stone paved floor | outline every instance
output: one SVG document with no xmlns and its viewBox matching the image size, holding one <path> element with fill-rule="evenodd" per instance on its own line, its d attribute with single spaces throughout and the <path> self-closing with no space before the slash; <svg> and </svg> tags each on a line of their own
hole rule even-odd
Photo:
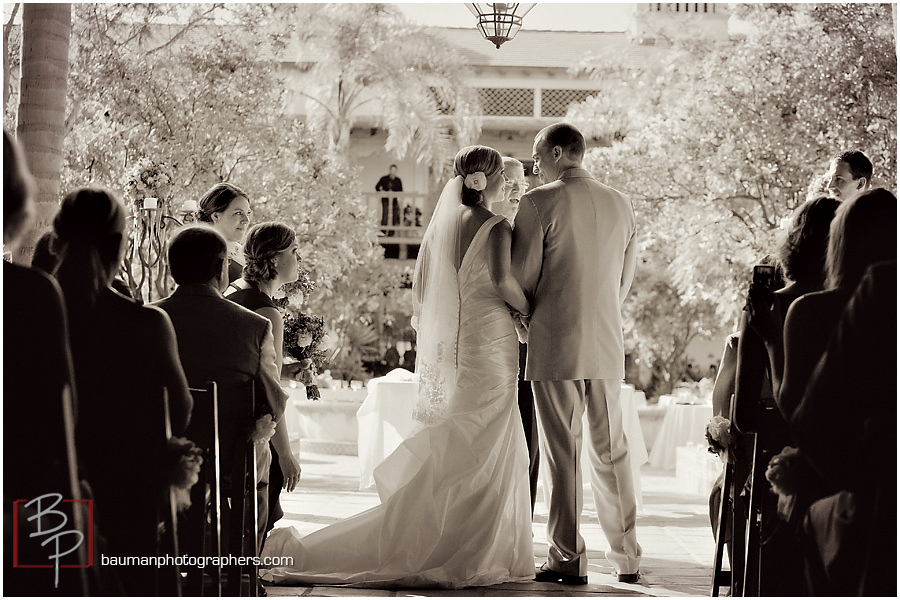
<svg viewBox="0 0 900 600">
<path fill-rule="evenodd" d="M 268 596 L 367 597 L 520 597 L 545 596 L 705 596 L 709 594 L 714 544 L 708 523 L 706 497 L 678 490 L 674 471 L 654 470 L 645 465 L 642 476 L 644 506 L 637 523 L 638 538 L 643 548 L 642 579 L 638 584 L 621 584 L 611 575 L 612 567 L 603 557 L 607 542 L 598 524 L 591 495 L 586 488 L 582 529 L 590 561 L 588 586 L 575 586 L 532 582 L 459 590 L 393 590 L 319 586 L 309 587 L 267 585 Z M 281 497 L 286 516 L 278 525 L 292 525 L 306 533 L 375 505 L 378 501 L 376 493 L 359 491 L 358 462 L 355 456 L 316 454 L 301 450 L 302 479 L 300 488 Z M 546 536 L 547 508 L 539 495 L 534 518 L 535 565 L 543 563 L 547 550 Z"/>
</svg>

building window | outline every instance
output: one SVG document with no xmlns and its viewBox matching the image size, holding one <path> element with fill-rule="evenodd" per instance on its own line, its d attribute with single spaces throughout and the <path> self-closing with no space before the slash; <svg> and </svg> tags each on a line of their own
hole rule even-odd
<svg viewBox="0 0 900 600">
<path fill-rule="evenodd" d="M 564 117 L 568 110 L 570 104 L 583 102 L 587 97 L 597 92 L 590 90 L 560 89 L 543 89 L 541 97 L 541 117 Z"/>
<path fill-rule="evenodd" d="M 522 88 L 479 88 L 478 92 L 484 115 L 499 116 L 533 116 L 534 110 L 534 90 Z"/>
</svg>

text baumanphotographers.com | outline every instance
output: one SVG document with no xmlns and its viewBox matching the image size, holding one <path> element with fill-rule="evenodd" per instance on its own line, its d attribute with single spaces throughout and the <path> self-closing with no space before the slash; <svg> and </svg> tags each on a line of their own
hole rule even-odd
<svg viewBox="0 0 900 600">
<path fill-rule="evenodd" d="M 262 557 L 234 556 L 230 555 L 224 556 L 191 556 L 187 555 L 175 556 L 108 556 L 101 554 L 101 566 L 154 566 L 158 567 L 171 566 L 189 566 L 201 568 L 208 566 L 254 566 L 268 568 L 268 567 L 293 566 L 294 557 Z"/>
</svg>

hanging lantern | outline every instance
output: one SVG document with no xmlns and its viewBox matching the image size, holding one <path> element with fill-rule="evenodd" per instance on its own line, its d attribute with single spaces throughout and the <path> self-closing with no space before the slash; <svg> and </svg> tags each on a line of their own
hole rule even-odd
<svg viewBox="0 0 900 600">
<path fill-rule="evenodd" d="M 477 20 L 476 24 L 483 37 L 494 44 L 498 50 L 503 43 L 514 38 L 521 27 L 523 17 L 534 7 L 534 3 L 527 4 L 513 3 L 465 3 Z"/>
</svg>

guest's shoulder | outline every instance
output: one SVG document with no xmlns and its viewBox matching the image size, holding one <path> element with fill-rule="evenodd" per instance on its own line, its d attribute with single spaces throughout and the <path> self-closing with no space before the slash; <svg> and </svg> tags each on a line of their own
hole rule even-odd
<svg viewBox="0 0 900 600">
<path fill-rule="evenodd" d="M 786 318 L 795 321 L 809 321 L 817 327 L 821 326 L 823 318 L 830 327 L 844 307 L 850 295 L 849 291 L 842 289 L 831 289 L 804 294 L 791 303 Z"/>
<path fill-rule="evenodd" d="M 61 295 L 60 289 L 55 279 L 41 270 L 23 266 L 3 261 L 3 277 L 6 284 L 5 289 L 10 291 L 15 290 L 18 292 L 22 286 L 28 286 L 30 290 L 44 291 Z M 15 285 L 8 285 L 13 282 Z"/>
<path fill-rule="evenodd" d="M 233 318 L 250 324 L 265 325 L 269 322 L 265 317 L 239 303 L 232 300 L 230 295 L 229 297 L 222 297 L 215 303 L 230 314 Z"/>
<path fill-rule="evenodd" d="M 125 296 L 111 289 L 104 289 L 98 300 L 98 310 L 110 316 L 119 315 L 122 319 L 127 319 L 130 324 L 136 327 L 142 326 L 147 327 L 172 326 L 171 321 L 167 313 L 155 303 L 149 304 L 143 304 L 136 300 Z"/>
<path fill-rule="evenodd" d="M 4 261 L 3 272 L 4 285 L 3 294 L 4 314 L 9 310 L 19 311 L 24 310 L 29 312 L 42 313 L 49 311 L 62 313 L 64 304 L 63 294 L 56 280 L 52 277 L 40 270 L 13 264 Z M 7 325 L 12 324 L 7 320 Z"/>
</svg>

